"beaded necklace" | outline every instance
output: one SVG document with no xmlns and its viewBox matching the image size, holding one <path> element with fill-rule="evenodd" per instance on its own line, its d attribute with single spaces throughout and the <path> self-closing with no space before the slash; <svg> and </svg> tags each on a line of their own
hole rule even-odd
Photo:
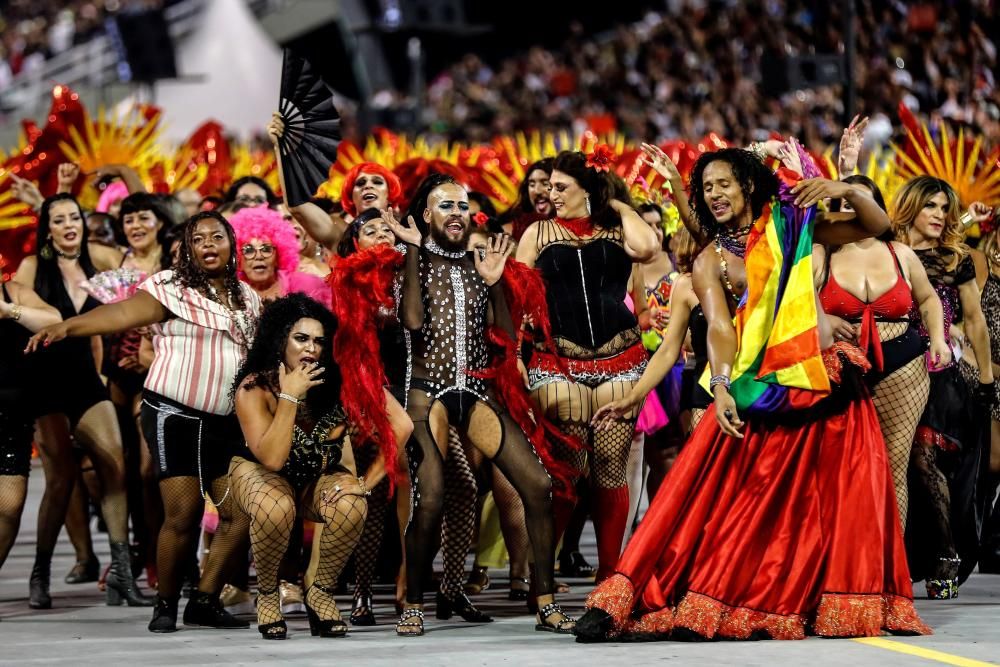
<svg viewBox="0 0 1000 667">
<path fill-rule="evenodd" d="M 435 242 L 432 238 L 428 238 L 425 244 L 426 249 L 435 254 L 452 259 L 460 259 L 466 256 L 466 251 L 450 251 L 445 249 Z"/>
</svg>

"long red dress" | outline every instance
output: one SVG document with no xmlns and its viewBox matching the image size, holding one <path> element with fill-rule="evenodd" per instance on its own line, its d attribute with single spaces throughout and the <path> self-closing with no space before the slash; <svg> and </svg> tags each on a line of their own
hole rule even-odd
<svg viewBox="0 0 1000 667">
<path fill-rule="evenodd" d="M 615 575 L 598 586 L 589 596 L 586 606 L 607 611 L 613 623 L 606 640 L 626 633 L 665 638 L 674 630 L 682 627 L 703 637 L 801 639 L 810 631 L 826 637 L 876 636 L 883 632 L 930 634 L 913 607 L 911 586 L 887 456 L 874 407 L 867 396 L 844 401 L 824 416 L 819 411 L 790 425 L 749 421 L 740 440 L 722 434 L 714 417 L 706 417 L 684 447 L 619 562 Z M 823 354 L 831 380 L 839 380 L 843 355 L 863 366 L 867 364 L 857 349 L 842 346 Z"/>
</svg>

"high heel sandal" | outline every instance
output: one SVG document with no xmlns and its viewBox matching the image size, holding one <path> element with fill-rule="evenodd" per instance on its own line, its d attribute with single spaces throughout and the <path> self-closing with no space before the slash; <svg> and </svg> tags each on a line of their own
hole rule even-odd
<svg viewBox="0 0 1000 667">
<path fill-rule="evenodd" d="M 439 590 L 436 596 L 436 618 L 443 620 L 448 620 L 456 613 L 468 622 L 484 623 L 494 621 L 491 617 L 475 607 L 466 594 L 461 592 L 451 597 Z"/>
<path fill-rule="evenodd" d="M 477 595 L 489 589 L 491 581 L 489 576 L 487 567 L 476 565 L 470 573 L 469 578 L 464 586 L 464 590 L 467 595 Z"/>
<path fill-rule="evenodd" d="M 943 557 L 939 559 L 942 563 L 948 564 L 941 567 L 938 571 L 946 570 L 950 573 L 955 573 L 951 578 L 944 578 L 926 579 L 925 584 L 928 599 L 953 599 L 957 597 L 959 588 L 958 585 L 957 572 L 961 562 L 961 558 L 957 557 Z"/>
<path fill-rule="evenodd" d="M 424 613 L 422 609 L 415 607 L 405 608 L 401 614 L 400 618 L 396 625 L 396 635 L 406 637 L 418 637 L 424 635 Z M 401 628 L 418 628 L 417 632 L 401 632 Z M 411 619 L 419 619 L 419 622 L 415 622 Z"/>
<path fill-rule="evenodd" d="M 573 634 L 573 626 L 566 628 L 566 625 L 571 624 L 575 625 L 576 621 L 565 613 L 557 602 L 551 602 L 542 607 L 538 613 L 538 621 L 536 625 L 536 631 L 552 632 L 558 634 Z M 548 623 L 546 619 L 556 614 L 561 614 L 564 618 L 553 623 Z"/>
<path fill-rule="evenodd" d="M 348 626 L 339 616 L 340 612 L 337 609 L 334 602 L 334 610 L 338 613 L 338 618 L 330 619 L 321 619 L 318 614 L 309 602 L 309 593 L 314 589 L 327 594 L 332 598 L 334 597 L 334 590 L 325 587 L 314 582 L 307 591 L 305 598 L 305 606 L 309 622 L 310 630 L 312 636 L 319 636 L 325 638 L 337 638 L 346 636 L 348 632 Z"/>
<path fill-rule="evenodd" d="M 508 595 L 508 599 L 512 601 L 525 601 L 529 598 L 530 584 L 530 580 L 527 578 L 518 578 L 512 577 L 510 580 L 510 587 Z M 515 584 L 524 584 L 523 588 L 519 587 L 515 588 Z"/>
<path fill-rule="evenodd" d="M 355 596 L 351 615 L 349 616 L 351 625 L 358 626 L 376 626 L 376 621 L 373 609 L 373 600 L 370 594 Z"/>
<path fill-rule="evenodd" d="M 596 573 L 596 569 L 588 563 L 582 554 L 578 551 L 574 551 L 568 552 L 564 551 L 559 554 L 559 571 L 562 576 L 573 578 L 590 578 L 594 577 Z"/>
<path fill-rule="evenodd" d="M 264 624 L 260 623 L 260 616 L 263 606 L 263 598 L 274 596 L 274 606 L 280 618 L 280 605 L 279 592 L 276 586 L 273 590 L 267 591 L 262 589 L 258 590 L 258 602 L 257 606 L 258 614 L 258 630 L 264 640 L 285 640 L 287 637 L 287 626 L 283 617 L 276 621 Z"/>
</svg>

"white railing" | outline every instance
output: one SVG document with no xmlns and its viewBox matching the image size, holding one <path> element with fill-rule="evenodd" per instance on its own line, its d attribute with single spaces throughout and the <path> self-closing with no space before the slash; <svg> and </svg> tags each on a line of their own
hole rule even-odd
<svg viewBox="0 0 1000 667">
<path fill-rule="evenodd" d="M 41 118 L 49 109 L 52 86 L 58 83 L 67 85 L 79 93 L 85 105 L 93 109 L 102 104 L 111 105 L 131 92 L 132 84 L 122 82 L 118 72 L 118 54 L 107 35 L 101 33 L 92 39 L 69 49 L 48 59 L 36 70 L 19 74 L 10 85 L 0 92 L 0 132 L 4 145 L 11 143 L 11 137 L 16 136 L 17 125 L 22 118 Z M 176 44 L 193 32 L 206 0 L 186 0 L 166 8 L 165 12 L 171 36 Z M 251 0 L 251 6 L 261 3 Z"/>
</svg>

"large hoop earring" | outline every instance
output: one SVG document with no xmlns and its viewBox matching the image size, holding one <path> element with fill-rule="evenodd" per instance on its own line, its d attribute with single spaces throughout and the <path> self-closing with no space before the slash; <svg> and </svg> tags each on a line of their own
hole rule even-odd
<svg viewBox="0 0 1000 667">
<path fill-rule="evenodd" d="M 585 195 L 585 202 L 587 215 L 590 216 L 591 214 L 591 207 L 589 195 Z"/>
</svg>

